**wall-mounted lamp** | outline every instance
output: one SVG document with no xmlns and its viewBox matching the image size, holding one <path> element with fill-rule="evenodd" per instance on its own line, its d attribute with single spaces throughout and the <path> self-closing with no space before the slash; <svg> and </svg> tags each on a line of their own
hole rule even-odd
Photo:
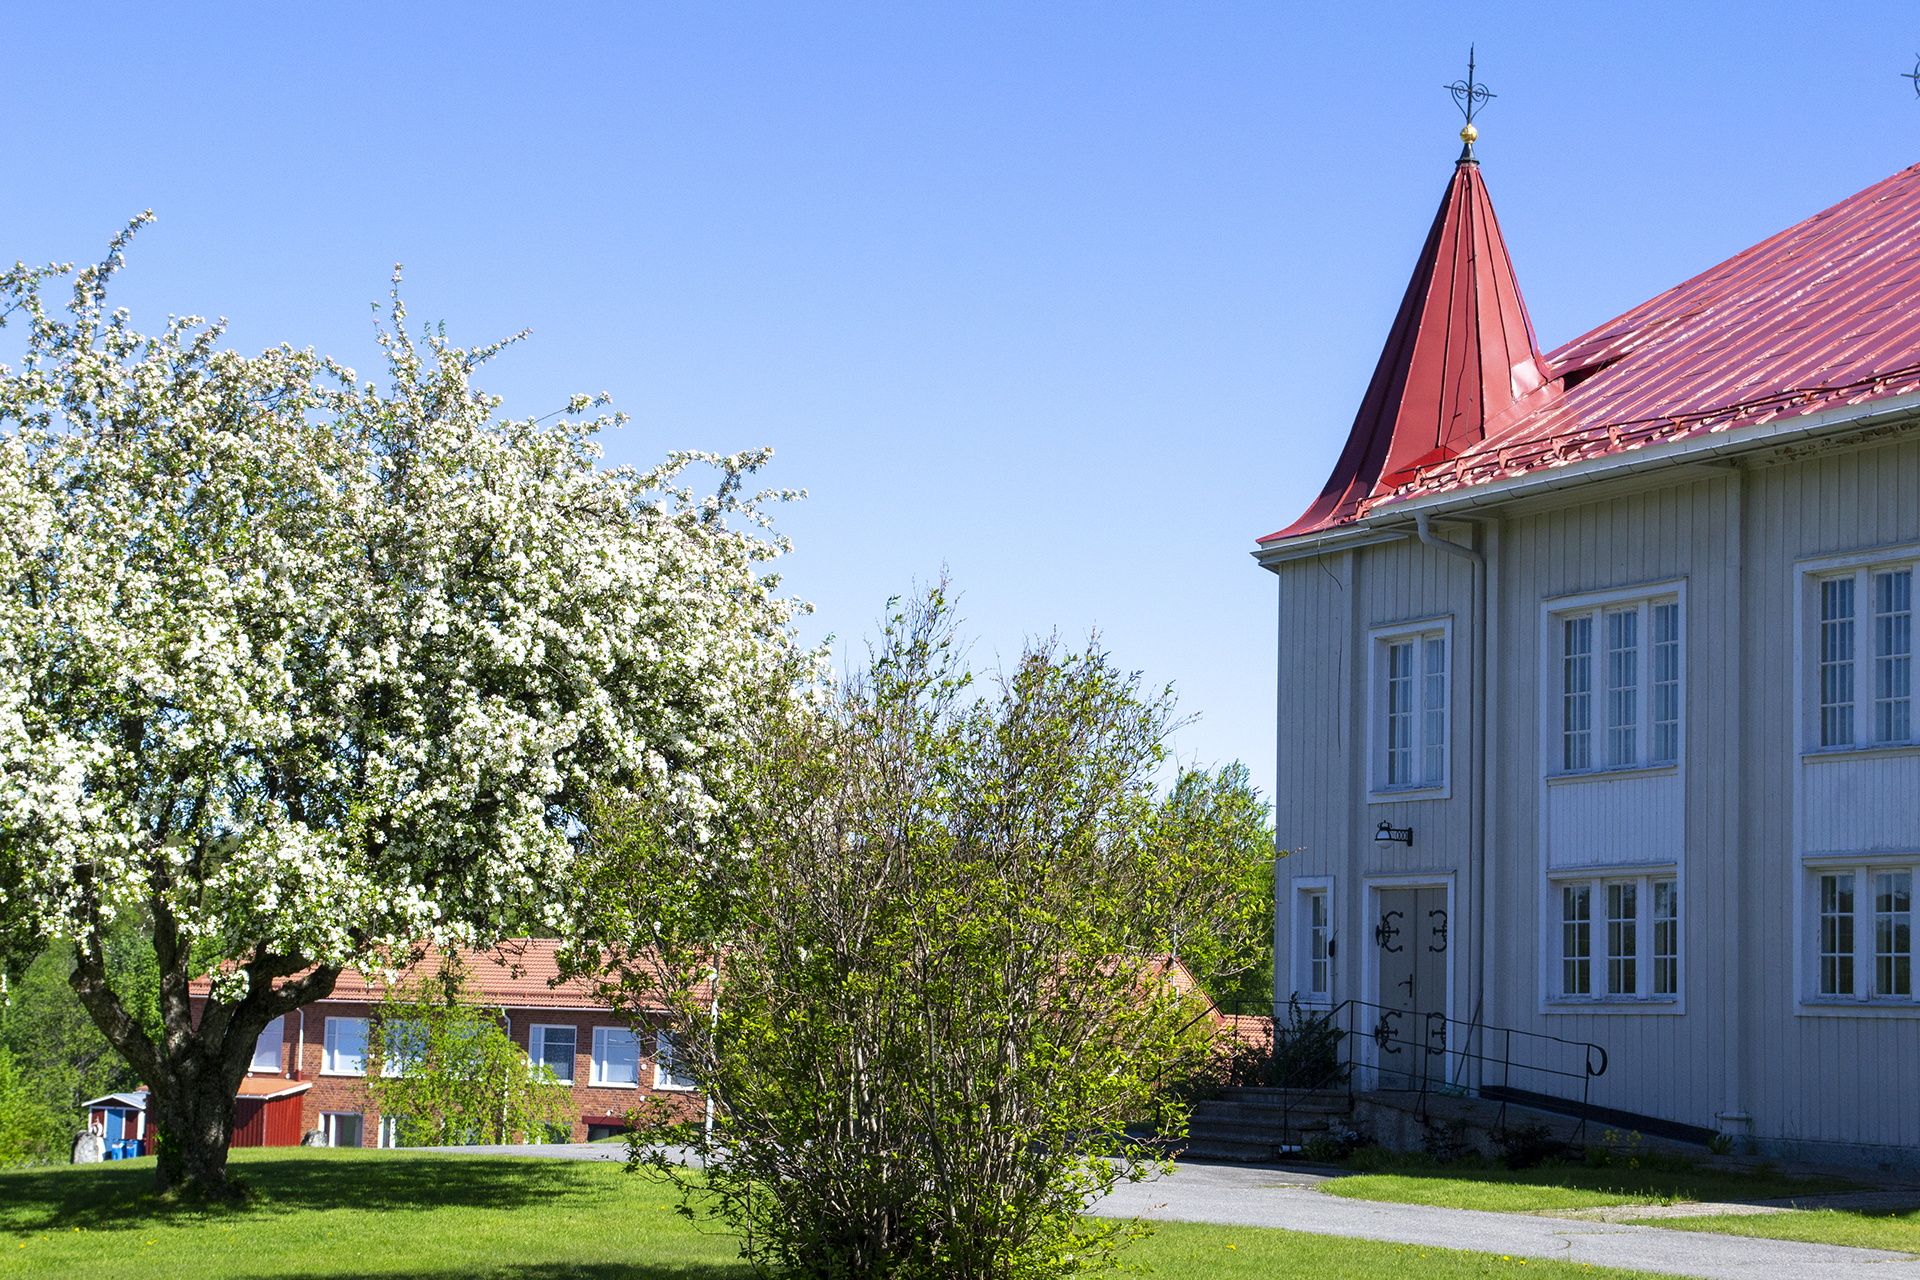
<svg viewBox="0 0 1920 1280">
<path fill-rule="evenodd" d="M 1384 820 L 1379 823 L 1375 835 L 1376 843 L 1401 843 L 1410 847 L 1413 842 L 1413 831 L 1411 827 L 1396 828 Z"/>
</svg>

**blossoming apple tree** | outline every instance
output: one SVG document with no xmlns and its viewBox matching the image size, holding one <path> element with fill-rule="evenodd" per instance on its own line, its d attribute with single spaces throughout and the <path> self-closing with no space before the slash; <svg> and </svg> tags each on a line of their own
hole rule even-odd
<svg viewBox="0 0 1920 1280">
<path fill-rule="evenodd" d="M 480 943 L 535 927 L 557 928 L 585 795 L 608 783 L 654 794 L 695 827 L 729 812 L 730 756 L 757 704 L 790 689 L 802 665 L 768 561 L 784 549 L 763 511 L 782 495 L 743 488 L 766 454 L 676 454 L 649 471 L 602 467 L 592 435 L 617 417 L 585 417 L 599 402 L 575 397 L 559 424 L 506 420 L 469 377 L 504 345 L 458 349 L 434 329 L 411 335 L 395 284 L 383 387 L 311 351 L 282 346 L 252 357 L 221 348 L 222 326 L 186 316 L 144 336 L 105 297 L 140 218 L 95 267 L 16 267 L 0 276 L 0 320 L 21 332 L 15 367 L 0 366 L 0 897 L 6 928 L 77 941 L 74 988 L 105 1036 L 147 1079 L 162 1140 L 160 1183 L 225 1197 L 234 1093 L 265 1024 L 327 994 L 345 966 L 371 967 L 421 941 Z M 108 980 L 102 937 L 125 918 L 149 931 L 161 975 L 160 1026 L 136 1019 Z M 718 469 L 716 492 L 697 495 L 685 475 L 697 463 Z M 73 281 L 64 314 L 42 296 L 61 277 Z M 197 1018 L 188 983 L 218 975 Z"/>
</svg>

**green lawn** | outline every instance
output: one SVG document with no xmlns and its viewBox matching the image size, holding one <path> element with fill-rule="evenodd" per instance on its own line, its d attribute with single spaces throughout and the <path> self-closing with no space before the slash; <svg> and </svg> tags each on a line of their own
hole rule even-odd
<svg viewBox="0 0 1920 1280">
<path fill-rule="evenodd" d="M 1643 1221 L 1661 1227 L 1892 1250 L 1920 1254 L 1920 1211 L 1892 1214 L 1856 1212 L 1841 1210 L 1817 1210 L 1758 1215 L 1734 1215 Z"/>
<path fill-rule="evenodd" d="M 1583 1163 L 1553 1163 L 1516 1171 L 1490 1161 L 1464 1160 L 1443 1164 L 1401 1156 L 1387 1169 L 1322 1183 L 1322 1191 L 1348 1198 L 1507 1212 L 1539 1212 L 1629 1204 L 1767 1199 L 1854 1189 L 1855 1185 L 1828 1179 L 1795 1179 L 1768 1172 L 1688 1167 L 1681 1161 L 1653 1159 L 1651 1167 L 1632 1168 L 1622 1162 L 1596 1168 Z"/>
<path fill-rule="evenodd" d="M 420 1277 L 431 1280 L 477 1277 L 510 1280 L 750 1280 L 731 1238 L 702 1234 L 667 1208 L 672 1201 L 659 1182 L 600 1163 L 296 1149 L 236 1152 L 233 1163 L 260 1194 L 246 1210 L 197 1212 L 161 1204 L 151 1194 L 151 1160 L 0 1173 L 0 1276 L 262 1280 L 275 1277 Z M 1256 1229 L 1169 1223 L 1128 1254 L 1128 1262 L 1177 1280 L 1246 1277 L 1328 1280 L 1426 1280 L 1492 1276 L 1545 1276 L 1560 1280 L 1648 1280 L 1644 1273 Z"/>
</svg>

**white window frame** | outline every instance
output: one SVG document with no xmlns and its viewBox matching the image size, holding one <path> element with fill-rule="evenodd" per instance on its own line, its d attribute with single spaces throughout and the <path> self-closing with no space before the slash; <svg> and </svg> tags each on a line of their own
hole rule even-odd
<svg viewBox="0 0 1920 1280">
<path fill-rule="evenodd" d="M 679 1092 L 690 1092 L 695 1090 L 695 1084 L 689 1080 L 682 1084 L 684 1078 L 676 1078 L 667 1064 L 674 1057 L 676 1041 L 672 1031 L 660 1030 L 655 1033 L 655 1050 L 653 1058 L 654 1089 L 658 1091 Z"/>
<path fill-rule="evenodd" d="M 1920 547 L 1904 546 L 1798 561 L 1800 614 L 1798 671 L 1801 751 L 1806 755 L 1828 756 L 1867 751 L 1920 752 L 1920 699 L 1914 698 L 1915 663 L 1911 582 L 1920 575 Z M 1851 581 L 1850 645 L 1845 660 L 1851 686 L 1843 700 L 1828 697 L 1828 620 L 1822 616 L 1827 584 Z M 1881 622 L 1892 617 L 1881 613 L 1876 585 L 1881 575 L 1907 573 L 1909 594 L 1904 612 L 1905 653 L 1882 654 Z M 1892 691 L 1902 704 L 1904 734 L 1882 737 L 1881 706 L 1893 700 L 1881 698 L 1880 679 L 1897 671 L 1904 676 L 1904 690 Z M 1829 731 L 1830 713 L 1842 712 L 1851 720 L 1843 736 Z"/>
<path fill-rule="evenodd" d="M 1375 627 L 1369 630 L 1368 739 L 1370 803 L 1384 803 L 1449 798 L 1456 708 L 1458 702 L 1457 657 L 1451 616 L 1414 620 Z M 1395 714 L 1390 665 L 1394 645 L 1412 645 L 1411 704 L 1405 712 L 1410 718 L 1413 779 L 1403 782 L 1391 781 L 1392 719 Z M 1430 680 L 1427 668 L 1428 642 L 1438 642 L 1443 648 L 1445 669 Z M 1440 715 L 1440 743 L 1429 744 L 1429 716 Z M 1438 775 L 1428 771 L 1426 758 L 1430 747 L 1437 755 Z"/>
<path fill-rule="evenodd" d="M 393 1019 L 382 1024 L 382 1058 L 379 1071 L 383 1078 L 401 1078 L 418 1065 L 417 1058 L 403 1051 L 410 1048 L 418 1050 L 424 1056 L 429 1029 L 423 1021 L 416 1019 Z"/>
<path fill-rule="evenodd" d="M 377 1147 L 384 1149 L 397 1149 L 397 1130 L 400 1117 L 392 1114 L 383 1114 L 379 1122 L 377 1137 Z"/>
<path fill-rule="evenodd" d="M 1687 942 L 1685 923 L 1686 895 L 1677 863 L 1651 865 L 1555 869 L 1549 874 L 1545 920 L 1545 995 L 1548 1006 L 1678 1007 L 1685 989 Z M 1588 890 L 1587 992 L 1570 994 L 1566 989 L 1567 955 L 1564 908 L 1566 891 L 1583 886 Z M 1609 909 L 1615 892 L 1629 889 L 1635 905 L 1631 916 L 1614 917 Z M 1627 963 L 1631 965 L 1632 990 L 1614 991 L 1616 980 L 1625 980 Z M 1631 932 L 1632 953 L 1616 951 L 1615 943 Z M 1664 904 L 1673 907 L 1672 914 L 1662 917 L 1657 909 Z M 1670 979 L 1671 991 L 1659 991 L 1664 976 Z M 1665 943 L 1672 943 L 1671 954 L 1662 954 Z M 1660 885 L 1672 885 L 1668 894 L 1660 893 Z"/>
<path fill-rule="evenodd" d="M 365 1076 L 369 1020 L 364 1017 L 357 1018 L 328 1016 L 324 1025 L 321 1075 L 334 1076 Z M 340 1032 L 350 1026 L 357 1026 L 359 1047 L 357 1054 L 344 1054 L 338 1046 Z"/>
<path fill-rule="evenodd" d="M 285 1046 L 285 1017 L 280 1017 L 272 1020 L 263 1028 L 255 1045 L 248 1069 L 249 1073 L 261 1073 L 278 1074 L 283 1071 L 283 1053 Z"/>
<path fill-rule="evenodd" d="M 638 1089 L 640 1080 L 641 1045 L 638 1035 L 628 1028 L 612 1026 L 597 1026 L 592 1029 L 592 1045 L 590 1071 L 590 1083 L 596 1088 Z M 626 1036 L 626 1045 L 631 1055 L 633 1080 L 628 1081 L 607 1080 L 607 1066 L 610 1059 L 609 1044 L 616 1036 Z"/>
<path fill-rule="evenodd" d="M 1541 663 L 1542 765 L 1547 777 L 1582 777 L 1679 770 L 1686 755 L 1688 615 L 1685 582 L 1667 582 L 1546 600 L 1542 614 Z M 1584 690 L 1569 690 L 1573 659 L 1567 652 L 1568 624 L 1584 621 L 1589 625 Z M 1584 697 L 1587 713 L 1582 730 L 1571 726 L 1572 698 Z M 1585 734 L 1586 754 L 1577 761 L 1572 754 L 1574 733 Z M 1617 648 L 1612 642 L 1631 630 L 1631 646 Z M 1678 634 L 1667 635 L 1669 620 Z"/>
<path fill-rule="evenodd" d="M 1338 982 L 1337 944 L 1339 935 L 1338 904 L 1335 897 L 1333 877 L 1297 877 L 1293 881 L 1291 993 L 1305 1006 L 1330 1008 Z M 1312 920 L 1312 903 L 1317 898 L 1324 902 L 1326 922 L 1324 940 L 1328 952 L 1321 962 L 1325 965 L 1326 981 L 1325 990 L 1315 991 L 1312 986 L 1315 941 Z"/>
<path fill-rule="evenodd" d="M 528 1052 L 530 1065 L 547 1065 L 545 1057 L 545 1042 L 547 1033 L 551 1031 L 564 1031 L 571 1040 L 573 1048 L 568 1057 L 569 1066 L 567 1075 L 563 1077 L 555 1073 L 558 1083 L 571 1086 L 578 1082 L 577 1060 L 579 1051 L 578 1027 L 573 1024 L 532 1024 L 529 1028 Z"/>
<path fill-rule="evenodd" d="M 325 1139 L 325 1145 L 329 1147 L 339 1146 L 338 1121 L 349 1117 L 359 1122 L 360 1142 L 354 1149 L 363 1148 L 366 1135 L 365 1116 L 363 1112 L 336 1111 L 322 1111 L 319 1116 L 321 1129 Z"/>
<path fill-rule="evenodd" d="M 1803 865 L 1802 1003 L 1821 1011 L 1898 1012 L 1920 1010 L 1920 974 L 1914 968 L 1914 891 L 1920 888 L 1920 855 L 1906 854 L 1871 856 L 1827 856 L 1807 859 Z M 1879 968 L 1880 942 L 1876 879 L 1882 876 L 1905 876 L 1908 897 L 1905 923 L 1906 993 L 1881 989 Z M 1826 991 L 1822 962 L 1827 954 L 1823 927 L 1830 914 L 1824 910 L 1823 882 L 1828 877 L 1852 876 L 1851 945 L 1843 952 L 1851 962 L 1853 992 Z"/>
</svg>

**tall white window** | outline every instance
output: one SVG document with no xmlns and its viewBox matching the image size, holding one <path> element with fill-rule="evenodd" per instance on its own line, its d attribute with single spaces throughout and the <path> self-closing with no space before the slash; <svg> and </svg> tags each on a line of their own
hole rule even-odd
<svg viewBox="0 0 1920 1280">
<path fill-rule="evenodd" d="M 1560 906 L 1560 998 L 1608 1000 L 1673 998 L 1679 994 L 1680 926 L 1677 880 L 1658 873 L 1593 880 L 1564 880 L 1557 883 Z"/>
<path fill-rule="evenodd" d="M 695 1089 L 695 1082 L 687 1071 L 683 1061 L 684 1054 L 673 1034 L 665 1031 L 657 1032 L 654 1077 L 654 1087 L 659 1090 L 681 1091 Z"/>
<path fill-rule="evenodd" d="M 577 1041 L 577 1030 L 574 1026 L 534 1024 L 530 1029 L 529 1057 L 536 1065 L 545 1065 L 559 1083 L 574 1084 Z"/>
<path fill-rule="evenodd" d="M 274 1018 L 261 1032 L 256 1042 L 253 1056 L 248 1071 L 279 1073 L 282 1068 L 282 1049 L 284 1038 L 284 1018 Z"/>
<path fill-rule="evenodd" d="M 1679 917 L 1676 882 L 1669 880 L 1658 880 L 1653 883 L 1654 896 L 1653 911 L 1654 945 L 1653 950 L 1653 995 L 1676 995 L 1678 991 L 1678 943 Z"/>
<path fill-rule="evenodd" d="M 1917 743 L 1913 711 L 1913 564 L 1858 569 L 1817 578 L 1813 594 L 1816 634 L 1817 745 L 1822 748 L 1896 746 Z"/>
<path fill-rule="evenodd" d="M 1306 894 L 1308 942 L 1307 953 L 1309 995 L 1325 1000 L 1330 991 L 1331 963 L 1331 931 L 1327 891 Z"/>
<path fill-rule="evenodd" d="M 1442 630 L 1383 638 L 1379 645 L 1382 760 L 1379 777 L 1386 788 L 1421 788 L 1442 786 L 1446 780 L 1449 728 L 1449 647 L 1446 633 Z"/>
<path fill-rule="evenodd" d="M 1911 1002 L 1915 995 L 1913 976 L 1913 865 L 1823 869 L 1812 875 L 1814 911 L 1814 968 L 1812 991 L 1817 999 Z"/>
<path fill-rule="evenodd" d="M 1592 768 L 1592 617 L 1584 616 L 1563 620 L 1563 769 L 1570 771 Z"/>
<path fill-rule="evenodd" d="M 328 1017 L 325 1024 L 322 1063 L 322 1073 L 360 1075 L 365 1073 L 365 1060 L 369 1020 L 362 1018 Z M 352 1145 L 359 1145 L 357 1139 Z"/>
<path fill-rule="evenodd" d="M 1563 974 L 1562 994 L 1571 996 L 1591 994 L 1591 886 L 1586 884 L 1569 884 L 1562 886 L 1562 959 Z"/>
<path fill-rule="evenodd" d="M 1629 995 L 1638 993 L 1637 959 L 1639 954 L 1637 880 L 1606 884 L 1607 906 L 1608 974 L 1607 991 L 1609 995 Z"/>
<path fill-rule="evenodd" d="M 326 1146 L 358 1148 L 364 1146 L 364 1118 L 362 1113 L 324 1112 L 320 1116 L 323 1138 Z"/>
<path fill-rule="evenodd" d="M 1824 580 L 1820 585 L 1821 612 L 1820 617 L 1821 659 L 1820 665 L 1821 746 L 1853 745 L 1854 739 L 1854 577 Z"/>
<path fill-rule="evenodd" d="M 1819 967 L 1818 990 L 1822 995 L 1851 996 L 1855 994 L 1854 877 L 1852 873 L 1836 873 L 1819 876 Z"/>
<path fill-rule="evenodd" d="M 1875 873 L 1874 878 L 1874 989 L 1877 996 L 1912 997 L 1912 872 L 1903 870 Z"/>
<path fill-rule="evenodd" d="M 397 1078 L 419 1070 L 426 1060 L 429 1047 L 429 1028 L 420 1019 L 384 1019 L 380 1028 L 380 1072 L 383 1077 Z"/>
<path fill-rule="evenodd" d="M 1652 759 L 1658 761 L 1677 760 L 1679 751 L 1680 691 L 1679 605 L 1673 602 L 1653 604 L 1651 612 L 1653 622 L 1652 723 L 1653 736 Z"/>
<path fill-rule="evenodd" d="M 1680 608 L 1676 599 L 1615 601 L 1603 607 L 1556 613 L 1554 631 L 1559 672 L 1559 769 L 1565 773 L 1671 764 L 1679 759 L 1682 692 Z"/>
<path fill-rule="evenodd" d="M 1883 743 L 1909 742 L 1912 738 L 1911 690 L 1912 678 L 1912 569 L 1873 573 L 1875 612 L 1874 625 L 1875 741 Z"/>
<path fill-rule="evenodd" d="M 638 1084 L 639 1047 L 633 1031 L 624 1028 L 602 1026 L 593 1029 L 591 1083 L 604 1086 L 627 1087 Z"/>
</svg>

